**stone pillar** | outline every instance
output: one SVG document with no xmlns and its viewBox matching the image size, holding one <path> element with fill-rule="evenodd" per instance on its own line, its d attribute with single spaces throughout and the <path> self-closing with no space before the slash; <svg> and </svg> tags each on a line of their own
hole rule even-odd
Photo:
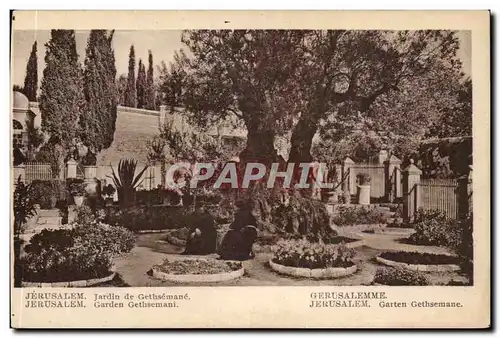
<svg viewBox="0 0 500 338">
<path fill-rule="evenodd" d="M 384 164 L 385 170 L 385 192 L 384 196 L 385 196 L 387 202 L 393 203 L 396 198 L 401 196 L 401 177 L 400 166 L 402 161 L 395 156 L 393 154 L 389 159 L 385 160 Z"/>
<path fill-rule="evenodd" d="M 17 181 L 19 177 L 21 177 L 21 181 L 24 182 L 25 182 L 25 165 L 21 163 L 21 164 L 18 165 L 13 167 L 13 174 L 14 184 L 17 184 Z"/>
<path fill-rule="evenodd" d="M 457 212 L 458 219 L 465 219 L 471 209 L 471 205 L 472 201 L 469 197 L 472 193 L 472 166 L 469 167 L 470 171 L 463 175 L 458 178 L 457 196 L 458 208 Z"/>
<path fill-rule="evenodd" d="M 414 165 L 413 161 L 412 159 L 410 165 L 403 170 L 403 218 L 405 222 L 409 223 L 413 221 L 416 211 L 420 208 L 421 204 L 420 191 L 419 187 L 420 179 L 422 172 L 419 168 Z"/>
<path fill-rule="evenodd" d="M 160 105 L 159 120 L 158 119 L 159 127 L 162 128 L 166 121 L 167 107 L 166 105 Z"/>
<path fill-rule="evenodd" d="M 388 158 L 388 154 L 387 150 L 380 150 L 379 153 L 378 157 L 379 159 L 378 163 L 381 165 L 385 163 L 385 162 Z"/>
<path fill-rule="evenodd" d="M 162 185 L 162 180 L 161 165 L 161 161 L 156 161 L 154 165 L 154 185 L 152 188 L 152 189 L 156 189 L 159 185 Z"/>
<path fill-rule="evenodd" d="M 99 195 L 100 195 L 100 191 L 98 191 L 99 182 L 97 179 L 97 166 L 85 166 L 83 167 L 84 173 L 84 180 L 85 188 L 86 192 L 89 197 L 95 197 Z"/>
<path fill-rule="evenodd" d="M 76 178 L 77 176 L 77 162 L 72 158 L 70 158 L 67 163 L 67 173 L 66 177 L 69 178 Z"/>
<path fill-rule="evenodd" d="M 342 188 L 344 192 L 347 191 L 351 194 L 351 186 L 355 180 L 354 172 L 350 169 L 351 167 L 354 163 L 354 161 L 348 157 L 344 160 L 342 174 L 342 178 L 348 173 L 349 173 L 346 179 L 343 181 Z"/>
</svg>

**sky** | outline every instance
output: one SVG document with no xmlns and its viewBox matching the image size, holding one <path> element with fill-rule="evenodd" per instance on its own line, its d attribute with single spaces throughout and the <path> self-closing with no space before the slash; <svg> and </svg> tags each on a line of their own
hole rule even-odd
<svg viewBox="0 0 500 338">
<path fill-rule="evenodd" d="M 130 47 L 133 43 L 135 49 L 136 57 L 136 68 L 140 58 L 147 64 L 148 56 L 148 50 L 152 51 L 154 64 L 157 65 L 164 61 L 168 64 L 173 58 L 174 52 L 183 47 L 181 40 L 181 31 L 177 30 L 154 30 L 148 31 L 116 30 L 114 36 L 113 41 L 113 45 L 115 52 L 117 75 L 128 73 L 128 58 Z M 42 77 L 44 65 L 45 45 L 50 37 L 50 31 L 30 30 L 24 31 L 15 31 L 13 37 L 12 80 L 13 84 L 22 85 L 24 80 L 26 66 L 34 40 L 38 41 L 38 77 L 40 82 Z M 463 72 L 470 76 L 471 60 L 471 40 L 469 31 L 460 31 L 458 34 L 460 41 L 460 49 L 458 53 L 463 63 Z M 76 31 L 77 53 L 78 51 L 82 64 L 84 59 L 87 40 L 89 31 Z"/>
</svg>

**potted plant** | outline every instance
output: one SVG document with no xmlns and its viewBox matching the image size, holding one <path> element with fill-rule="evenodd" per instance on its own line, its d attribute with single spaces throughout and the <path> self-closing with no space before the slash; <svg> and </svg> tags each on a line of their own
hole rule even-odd
<svg viewBox="0 0 500 338">
<path fill-rule="evenodd" d="M 104 186 L 103 190 L 103 194 L 106 196 L 105 201 L 106 205 L 108 206 L 113 204 L 113 196 L 116 191 L 115 187 L 111 184 L 107 184 L 109 185 Z"/>
<path fill-rule="evenodd" d="M 70 192 L 74 199 L 75 203 L 77 206 L 81 206 L 83 204 L 85 193 L 85 187 L 83 183 L 77 182 L 72 182 L 70 186 Z"/>
<path fill-rule="evenodd" d="M 366 173 L 361 173 L 357 175 L 358 182 L 357 189 L 357 194 L 358 204 L 366 205 L 370 204 L 370 185 L 371 177 Z"/>
</svg>

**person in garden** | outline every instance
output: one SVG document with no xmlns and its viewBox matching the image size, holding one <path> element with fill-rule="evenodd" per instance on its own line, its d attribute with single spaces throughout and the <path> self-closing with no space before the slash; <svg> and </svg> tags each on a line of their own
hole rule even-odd
<svg viewBox="0 0 500 338">
<path fill-rule="evenodd" d="M 245 260 L 254 258 L 256 256 L 253 252 L 253 245 L 257 237 L 258 233 L 256 226 L 256 218 L 252 215 L 251 210 L 246 204 L 240 205 L 239 209 L 236 213 L 234 222 L 231 224 L 230 228 L 223 238 L 219 251 L 220 258 L 224 260 Z"/>
<path fill-rule="evenodd" d="M 201 206 L 193 216 L 195 220 L 190 227 L 189 235 L 186 243 L 186 247 L 183 254 L 200 255 L 204 255 L 216 252 L 216 246 L 217 236 L 215 219 L 210 212 Z"/>
</svg>

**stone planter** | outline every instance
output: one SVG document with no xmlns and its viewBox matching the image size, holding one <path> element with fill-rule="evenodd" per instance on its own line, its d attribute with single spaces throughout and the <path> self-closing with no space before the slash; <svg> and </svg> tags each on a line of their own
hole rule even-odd
<svg viewBox="0 0 500 338">
<path fill-rule="evenodd" d="M 152 268 L 152 276 L 155 278 L 168 281 L 182 283 L 211 283 L 231 280 L 236 279 L 243 276 L 245 272 L 243 266 L 240 269 L 229 272 L 226 272 L 214 274 L 205 274 L 201 275 L 189 274 L 171 274 Z"/>
<path fill-rule="evenodd" d="M 114 278 L 116 274 L 115 272 L 111 272 L 111 274 L 105 277 L 101 278 L 82 280 L 63 282 L 55 282 L 51 283 L 43 282 L 36 282 L 22 281 L 22 287 L 40 287 L 44 288 L 51 287 L 86 287 L 110 281 Z"/>
<path fill-rule="evenodd" d="M 84 177 L 86 180 L 89 179 L 93 179 L 97 177 L 97 166 L 83 166 Z"/>
<path fill-rule="evenodd" d="M 339 267 L 326 268 L 322 269 L 312 269 L 304 268 L 292 267 L 281 265 L 272 261 L 273 259 L 269 260 L 269 265 L 272 270 L 282 274 L 296 277 L 315 278 L 322 278 L 331 279 L 338 278 L 346 276 L 353 274 L 357 271 L 357 265 L 353 265 L 349 267 L 345 268 Z"/>
<path fill-rule="evenodd" d="M 377 256 L 376 259 L 378 262 L 388 266 L 395 267 L 404 268 L 409 270 L 425 272 L 452 272 L 461 270 L 460 266 L 453 264 L 428 264 L 430 265 L 422 264 L 410 264 L 402 262 L 399 262 L 387 259 Z"/>
<path fill-rule="evenodd" d="M 365 205 L 369 205 L 370 203 L 370 186 L 368 185 L 358 185 L 357 188 L 357 194 L 358 204 Z"/>
<path fill-rule="evenodd" d="M 79 206 L 83 205 L 84 200 L 84 196 L 76 196 L 72 197 L 74 198 L 75 205 L 79 207 Z"/>
</svg>

